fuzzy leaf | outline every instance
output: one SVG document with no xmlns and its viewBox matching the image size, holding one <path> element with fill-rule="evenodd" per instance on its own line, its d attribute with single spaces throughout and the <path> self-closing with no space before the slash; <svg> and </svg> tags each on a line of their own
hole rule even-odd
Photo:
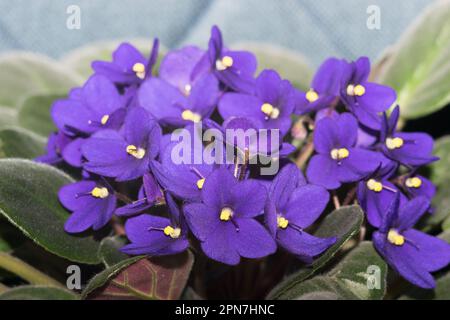
<svg viewBox="0 0 450 320">
<path fill-rule="evenodd" d="M 114 275 L 108 277 L 107 283 L 102 287 L 94 291 L 85 291 L 84 296 L 89 294 L 88 298 L 99 300 L 132 299 L 147 299 L 168 300 L 179 299 L 186 285 L 194 261 L 193 254 L 188 251 L 177 255 L 171 256 L 156 257 L 139 260 L 114 273 Z M 125 263 L 127 260 L 120 263 Z"/>
<path fill-rule="evenodd" d="M 11 126 L 16 124 L 17 120 L 17 111 L 11 108 L 10 107 L 0 106 L 0 128 L 7 126 Z"/>
<path fill-rule="evenodd" d="M 9 221 L 35 242 L 50 252 L 68 260 L 88 264 L 98 264 L 101 260 L 97 257 L 98 247 L 98 242 L 94 241 L 92 237 L 82 237 L 70 235 L 64 231 L 64 224 L 69 215 L 59 202 L 57 192 L 63 185 L 74 182 L 69 176 L 56 168 L 26 160 L 14 159 L 1 159 L 0 164 L 0 213 L 6 217 Z"/>
<path fill-rule="evenodd" d="M 290 275 L 272 290 L 267 297 L 270 299 L 275 299 L 283 295 L 293 287 L 310 277 L 324 266 L 342 247 L 348 240 L 358 233 L 364 218 L 364 214 L 359 206 L 347 206 L 334 211 L 326 217 L 313 235 L 320 237 L 328 237 L 335 236 L 338 238 L 337 242 L 322 255 L 314 261 L 312 265 L 305 267 Z"/>
<path fill-rule="evenodd" d="M 78 295 L 73 292 L 59 288 L 54 287 L 38 286 L 30 286 L 20 286 L 9 290 L 1 294 L 0 295 L 0 300 L 78 300 L 80 299 L 79 295 Z"/>
<path fill-rule="evenodd" d="M 432 5 L 409 27 L 395 47 L 389 59 L 383 67 L 376 80 L 397 90 L 398 96 L 398 102 L 401 108 L 401 117 L 408 119 L 418 118 L 437 111 L 447 105 L 450 101 L 450 57 L 450 1 L 438 1 Z"/>
<path fill-rule="evenodd" d="M 129 257 L 118 249 L 125 245 L 126 239 L 119 237 L 108 237 L 103 239 L 100 243 L 98 255 L 103 264 L 108 268 L 128 258 Z"/>
<path fill-rule="evenodd" d="M 24 129 L 16 127 L 11 127 L 9 128 L 0 129 L 0 158 L 18 158 L 33 159 L 40 155 L 44 154 L 45 147 L 46 143 L 46 139 L 42 137 Z"/>
</svg>

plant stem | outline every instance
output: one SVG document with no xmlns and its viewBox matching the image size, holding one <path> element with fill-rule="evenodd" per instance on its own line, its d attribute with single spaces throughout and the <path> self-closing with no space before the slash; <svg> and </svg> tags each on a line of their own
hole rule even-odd
<svg viewBox="0 0 450 320">
<path fill-rule="evenodd" d="M 314 146 L 312 138 L 310 138 L 306 144 L 302 149 L 297 158 L 295 162 L 296 164 L 299 168 L 303 168 L 305 164 L 310 157 L 314 151 Z"/>
<path fill-rule="evenodd" d="M 17 275 L 31 284 L 42 285 L 46 285 L 60 287 L 64 287 L 54 279 L 48 276 L 21 260 L 9 254 L 0 251 L 0 268 L 4 269 L 8 271 Z"/>
<path fill-rule="evenodd" d="M 335 208 L 335 209 L 339 209 L 341 207 L 339 198 L 338 197 L 336 193 L 334 192 L 333 191 L 333 195 L 332 197 Z"/>
</svg>

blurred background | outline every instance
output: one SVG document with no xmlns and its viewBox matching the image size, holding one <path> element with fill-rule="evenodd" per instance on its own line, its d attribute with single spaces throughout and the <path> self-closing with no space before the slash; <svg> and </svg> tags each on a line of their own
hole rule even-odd
<svg viewBox="0 0 450 320">
<path fill-rule="evenodd" d="M 264 42 L 274 44 L 300 52 L 316 67 L 322 60 L 332 55 L 351 59 L 364 54 L 375 60 L 387 46 L 392 45 L 415 17 L 421 13 L 430 0 L 343 0 L 339 1 L 331 0 L 164 0 L 16 0 L 0 0 L 0 53 L 10 50 L 24 50 L 42 53 L 55 58 L 59 58 L 74 49 L 93 41 L 138 38 L 151 38 L 157 35 L 166 48 L 174 48 L 189 42 L 202 46 L 206 45 L 211 25 L 216 24 L 220 26 L 224 34 L 226 43 L 233 44 L 240 42 Z M 67 27 L 68 20 L 78 7 L 80 15 L 80 29 L 71 29 Z M 370 27 L 371 15 L 378 12 L 379 25 Z"/>
</svg>

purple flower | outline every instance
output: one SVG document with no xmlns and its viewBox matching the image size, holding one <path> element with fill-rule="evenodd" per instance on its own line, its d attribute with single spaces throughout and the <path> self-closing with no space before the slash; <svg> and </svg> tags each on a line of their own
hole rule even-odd
<svg viewBox="0 0 450 320">
<path fill-rule="evenodd" d="M 83 144 L 82 149 L 83 156 L 87 159 L 87 163 L 83 166 L 86 170 L 103 176 L 116 178 L 117 181 L 122 181 L 131 180 L 142 176 L 149 168 L 150 161 L 158 155 L 161 136 L 161 129 L 155 121 L 150 119 L 150 117 L 145 109 L 138 107 L 130 109 L 126 117 L 124 126 L 123 133 L 113 130 L 102 130 L 96 133 Z"/>
<path fill-rule="evenodd" d="M 385 258 L 389 265 L 410 282 L 422 288 L 435 288 L 435 282 L 430 272 L 436 271 L 448 265 L 450 261 L 450 245 L 444 241 L 416 230 L 412 229 L 413 226 L 429 207 L 430 203 L 425 197 L 418 197 L 401 206 L 400 205 L 399 195 L 397 195 L 384 216 L 379 230 L 374 233 L 373 238 L 374 245 L 378 252 Z"/>
<path fill-rule="evenodd" d="M 77 233 L 82 232 L 92 227 L 94 230 L 98 230 L 108 223 L 112 216 L 116 206 L 116 198 L 112 189 L 104 183 L 97 181 L 82 181 L 67 185 L 61 188 L 59 192 L 59 199 L 63 206 L 73 212 L 65 224 L 65 230 L 70 233 Z"/>
<path fill-rule="evenodd" d="M 415 197 L 423 196 L 431 200 L 434 196 L 436 192 L 436 186 L 429 180 L 421 175 L 417 174 L 413 170 L 413 172 L 402 179 L 402 184 L 405 189 L 410 196 Z"/>
<path fill-rule="evenodd" d="M 146 172 L 143 176 L 143 184 L 139 191 L 138 196 L 138 200 L 117 209 L 114 214 L 118 216 L 130 216 L 135 215 L 144 211 L 150 208 L 155 205 L 164 203 L 164 196 L 159 185 L 154 177 L 150 172 Z"/>
<path fill-rule="evenodd" d="M 113 53 L 113 58 L 112 62 L 100 61 L 95 61 L 91 64 L 96 74 L 100 74 L 105 76 L 113 82 L 122 85 L 138 85 L 145 79 L 151 76 L 152 69 L 156 62 L 158 55 L 159 41 L 155 38 L 149 59 L 146 59 L 135 47 L 128 43 L 122 43 Z"/>
<path fill-rule="evenodd" d="M 247 117 L 253 119 L 257 124 L 258 128 L 273 129 L 279 129 L 283 137 L 287 133 L 291 125 L 291 116 L 294 110 L 294 91 L 289 81 L 281 79 L 279 75 L 273 70 L 263 70 L 256 80 L 254 95 L 239 93 L 227 93 L 220 99 L 218 107 L 219 113 L 225 121 L 231 117 Z"/>
<path fill-rule="evenodd" d="M 227 87 L 235 91 L 247 93 L 252 93 L 254 89 L 254 81 L 253 76 L 257 67 L 257 62 L 255 57 L 252 53 L 245 51 L 234 51 L 224 48 L 221 32 L 217 26 L 213 26 L 211 30 L 211 37 L 208 46 L 208 51 L 194 69 L 193 74 L 194 77 L 206 71 L 212 72 L 217 78 L 222 83 Z"/>
<path fill-rule="evenodd" d="M 330 107 L 334 100 L 339 96 L 340 86 L 344 64 L 343 61 L 335 58 L 329 58 L 320 66 L 313 79 L 310 88 L 307 93 L 296 90 L 296 114 L 304 114 L 324 109 Z"/>
<path fill-rule="evenodd" d="M 54 122 L 59 129 L 68 135 L 89 135 L 101 129 L 109 128 L 116 129 L 122 124 L 125 112 L 121 97 L 114 84 L 104 76 L 98 75 L 94 75 L 86 82 L 81 91 L 67 99 L 56 101 L 52 107 L 51 113 Z"/>
<path fill-rule="evenodd" d="M 388 120 L 386 113 L 384 116 L 380 136 L 381 150 L 386 156 L 403 164 L 409 166 L 419 166 L 428 164 L 439 159 L 439 158 L 432 156 L 433 146 L 433 138 L 427 134 L 423 133 L 411 133 L 397 132 L 396 128 L 399 117 L 399 108 L 398 106 L 394 108 Z"/>
<path fill-rule="evenodd" d="M 143 254 L 156 256 L 161 255 L 169 255 L 178 253 L 187 249 L 189 245 L 187 234 L 188 230 L 186 225 L 183 221 L 178 207 L 172 198 L 166 194 L 166 199 L 170 214 L 170 219 L 163 217 L 144 214 L 139 216 L 128 219 L 125 225 L 126 234 L 131 243 L 121 248 L 122 252 L 133 255 Z"/>
<path fill-rule="evenodd" d="M 253 258 L 260 258 L 276 252 L 276 245 L 269 232 L 254 218 L 263 213 L 267 193 L 265 187 L 254 180 L 238 181 L 226 168 L 221 168 L 214 171 L 206 180 L 202 190 L 202 202 L 185 205 L 184 210 L 186 219 L 191 230 L 200 241 L 202 249 L 208 257 L 226 264 L 235 265 L 239 263 L 240 257 Z"/>
<path fill-rule="evenodd" d="M 357 118 L 364 126 L 372 129 L 379 130 L 381 123 L 381 118 L 378 114 L 385 111 L 396 101 L 396 94 L 393 89 L 379 84 L 373 83 L 367 81 L 370 71 L 370 60 L 366 57 L 361 57 L 356 62 L 346 63 L 344 65 L 343 75 L 341 81 L 340 95 L 342 100 L 347 107 Z"/>
<path fill-rule="evenodd" d="M 185 132 L 189 133 L 188 142 L 184 140 L 180 142 L 171 142 L 162 150 L 158 161 L 152 161 L 151 168 L 160 184 L 168 191 L 178 198 L 188 201 L 199 201 L 201 198 L 201 191 L 205 182 L 210 174 L 217 165 L 204 159 L 203 156 L 205 149 L 202 142 L 201 134 L 193 124 L 185 128 Z M 188 143 L 188 149 L 179 149 L 179 143 Z"/>
<path fill-rule="evenodd" d="M 358 129 L 358 124 L 355 118 L 349 113 L 343 113 L 335 118 L 329 117 L 323 118 L 317 123 L 314 135 L 314 147 L 318 154 L 314 155 L 310 161 L 307 170 L 307 176 L 309 181 L 314 184 L 321 185 L 328 189 L 337 189 L 343 183 L 358 181 L 376 170 L 381 161 L 378 153 L 371 151 L 355 147 Z"/>
<path fill-rule="evenodd" d="M 49 136 L 46 148 L 46 154 L 36 158 L 35 161 L 44 163 L 52 165 L 56 165 L 62 161 L 62 152 L 71 141 L 71 137 L 68 136 L 61 132 L 56 132 L 58 133 L 53 133 Z"/>
<path fill-rule="evenodd" d="M 273 181 L 269 189 L 269 196 L 266 204 L 265 217 L 266 223 L 271 233 L 279 244 L 288 251 L 296 255 L 298 258 L 307 262 L 311 262 L 313 257 L 319 255 L 336 242 L 336 238 L 328 238 L 322 239 L 311 235 L 303 230 L 308 227 L 317 220 L 325 208 L 329 200 L 329 193 L 323 187 L 306 184 L 300 171 L 295 164 L 287 164 L 279 173 Z"/>
</svg>

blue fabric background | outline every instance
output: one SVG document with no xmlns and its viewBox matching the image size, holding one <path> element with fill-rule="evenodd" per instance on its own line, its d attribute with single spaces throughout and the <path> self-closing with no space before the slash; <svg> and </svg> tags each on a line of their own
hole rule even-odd
<svg viewBox="0 0 450 320">
<path fill-rule="evenodd" d="M 217 24 L 222 28 L 226 42 L 230 44 L 242 41 L 254 41 L 274 43 L 301 52 L 315 65 L 330 55 L 349 58 L 366 55 L 374 59 L 389 45 L 395 41 L 405 28 L 431 1 L 427 0 L 271 0 L 59 0 L 0 0 L 0 52 L 14 49 L 29 50 L 46 54 L 53 57 L 59 57 L 73 49 L 96 40 L 117 39 L 158 36 L 164 45 L 171 48 L 190 42 L 204 46 L 208 38 L 209 31 L 211 24 Z M 367 15 L 366 10 L 369 5 L 378 5 L 381 10 L 381 30 L 369 30 L 366 26 Z M 67 9 L 68 5 L 78 5 L 81 9 L 81 30 L 66 29 Z"/>
</svg>

